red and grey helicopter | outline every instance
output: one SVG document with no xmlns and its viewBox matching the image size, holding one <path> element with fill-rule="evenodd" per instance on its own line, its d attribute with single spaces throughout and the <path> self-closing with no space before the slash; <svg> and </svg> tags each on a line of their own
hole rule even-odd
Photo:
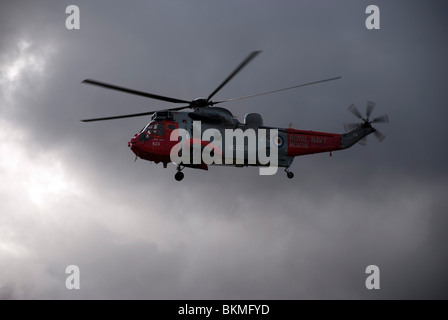
<svg viewBox="0 0 448 320">
<path fill-rule="evenodd" d="M 290 180 L 294 175 L 289 169 L 295 157 L 310 154 L 336 151 L 346 149 L 358 142 L 365 145 L 366 137 L 373 133 L 380 142 L 384 139 L 384 135 L 372 127 L 372 123 L 389 123 L 388 115 L 384 115 L 373 119 L 369 119 L 375 105 L 375 102 L 367 101 L 366 114 L 364 118 L 353 103 L 348 109 L 362 122 L 355 124 L 344 124 L 346 133 L 339 134 L 333 133 L 299 130 L 291 128 L 280 128 L 265 126 L 261 115 L 257 113 L 250 113 L 245 115 L 244 122 L 239 122 L 228 109 L 215 106 L 219 104 L 292 89 L 339 79 L 341 77 L 335 77 L 284 88 L 225 100 L 213 101 L 213 97 L 254 58 L 261 52 L 256 50 L 247 56 L 225 80 L 206 98 L 200 97 L 191 101 L 158 95 L 126 88 L 90 79 L 81 82 L 84 83 L 149 98 L 184 105 L 179 107 L 141 113 L 80 120 L 86 122 L 118 119 L 151 115 L 151 120 L 143 129 L 132 138 L 128 145 L 137 158 L 160 163 L 166 168 L 168 163 L 172 162 L 178 167 L 174 178 L 179 181 L 185 177 L 182 171 L 185 167 L 208 170 L 208 164 L 203 161 L 187 161 L 175 163 L 172 161 L 171 152 L 174 146 L 178 145 L 182 139 L 178 136 L 171 135 L 181 129 L 190 134 L 183 138 L 183 145 L 189 148 L 199 148 L 203 151 L 206 147 L 210 153 L 223 161 L 214 161 L 213 165 L 252 166 L 268 166 L 256 156 L 254 161 L 249 161 L 248 143 L 247 139 L 241 141 L 230 150 L 222 150 L 222 143 L 218 145 L 216 139 L 202 139 L 202 133 L 212 128 L 224 137 L 225 130 L 234 130 L 239 129 L 243 132 L 253 129 L 257 136 L 261 130 L 270 130 L 275 129 L 276 134 L 265 135 L 266 149 L 277 148 L 277 156 L 276 167 L 282 167 Z M 194 138 L 194 126 L 200 122 L 200 138 Z M 237 156 L 237 149 L 244 151 Z M 255 148 L 261 147 L 259 141 Z M 191 111 L 180 111 L 185 109 L 191 109 Z"/>
</svg>

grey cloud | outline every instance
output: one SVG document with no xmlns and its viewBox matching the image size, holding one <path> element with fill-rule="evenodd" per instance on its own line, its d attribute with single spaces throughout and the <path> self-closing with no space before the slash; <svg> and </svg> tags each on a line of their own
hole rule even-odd
<svg viewBox="0 0 448 320">
<path fill-rule="evenodd" d="M 366 1 L 310 2 L 285 1 L 280 5 L 265 1 L 186 1 L 131 3 L 92 1 L 80 3 L 81 30 L 65 30 L 65 3 L 18 1 L 1 4 L 0 66 L 4 72 L 19 55 L 18 43 L 25 40 L 30 44 L 24 55 L 43 62 L 43 71 L 27 66 L 12 87 L 1 72 L 0 178 L 5 182 L 0 188 L 1 211 L 0 220 L 0 297 L 5 299 L 36 298 L 137 298 L 288 299 L 317 298 L 378 299 L 445 298 L 447 256 L 444 249 L 446 224 L 446 151 L 444 147 L 445 88 L 447 64 L 446 23 L 442 13 L 447 6 L 436 1 L 376 1 L 381 10 L 381 30 L 367 31 L 364 26 Z M 367 100 L 377 101 L 375 116 L 387 113 L 392 123 L 378 127 L 387 137 L 381 145 L 370 136 L 368 148 L 357 146 L 341 152 L 295 158 L 292 168 L 296 178 L 289 181 L 281 171 L 275 176 L 259 176 L 257 169 L 211 167 L 208 172 L 185 169 L 186 179 L 179 184 L 172 178 L 176 170 L 134 159 L 126 142 L 149 121 L 145 117 L 85 125 L 79 119 L 166 108 L 169 104 L 79 84 L 84 78 L 93 78 L 145 91 L 187 99 L 208 95 L 249 52 L 258 49 L 265 50 L 218 94 L 220 98 L 230 98 L 340 75 L 342 80 L 225 105 L 241 119 L 248 112 L 261 112 L 267 124 L 323 131 L 342 132 L 344 122 L 357 121 L 345 109 L 353 102 L 363 111 Z M 66 265 L 80 264 L 82 290 L 74 292 L 64 289 Z M 381 290 L 374 292 L 365 289 L 365 266 L 376 263 L 381 269 Z"/>
</svg>

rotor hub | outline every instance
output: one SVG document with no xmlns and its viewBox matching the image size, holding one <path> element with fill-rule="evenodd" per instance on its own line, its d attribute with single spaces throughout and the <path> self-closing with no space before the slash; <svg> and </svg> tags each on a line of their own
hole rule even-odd
<svg viewBox="0 0 448 320">
<path fill-rule="evenodd" d="M 371 121 L 368 120 L 370 119 L 362 119 L 363 121 L 362 126 L 365 128 L 369 128 L 373 127 L 371 125 Z"/>
<path fill-rule="evenodd" d="M 205 107 L 213 105 L 213 103 L 212 101 L 208 101 L 206 98 L 202 97 L 199 97 L 195 99 L 190 103 L 191 107 L 196 109 L 199 108 L 205 108 Z"/>
</svg>

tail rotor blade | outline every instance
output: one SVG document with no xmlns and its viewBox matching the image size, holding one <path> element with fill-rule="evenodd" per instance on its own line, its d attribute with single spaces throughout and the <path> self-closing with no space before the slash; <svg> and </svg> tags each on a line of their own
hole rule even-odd
<svg viewBox="0 0 448 320">
<path fill-rule="evenodd" d="M 366 109 L 366 113 L 367 119 L 369 118 L 376 104 L 375 102 L 369 101 L 367 103 Z"/>
<path fill-rule="evenodd" d="M 360 141 L 359 139 L 359 144 L 363 146 L 367 146 L 367 137 L 362 138 Z"/>
<path fill-rule="evenodd" d="M 385 137 L 381 132 L 377 131 L 374 132 L 375 136 L 379 142 L 382 142 L 385 138 Z"/>
<path fill-rule="evenodd" d="M 348 132 L 354 129 L 360 125 L 359 123 L 344 123 L 344 128 L 346 132 Z"/>
<path fill-rule="evenodd" d="M 373 123 L 389 123 L 389 119 L 387 115 L 384 115 L 373 119 L 372 122 Z"/>
<path fill-rule="evenodd" d="M 349 111 L 354 114 L 357 118 L 362 119 L 363 119 L 363 118 L 357 108 L 354 104 L 353 104 L 348 107 L 348 109 Z"/>
</svg>

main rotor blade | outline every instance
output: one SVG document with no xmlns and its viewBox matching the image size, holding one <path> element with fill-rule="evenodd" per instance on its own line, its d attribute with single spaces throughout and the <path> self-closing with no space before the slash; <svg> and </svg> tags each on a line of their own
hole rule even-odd
<svg viewBox="0 0 448 320">
<path fill-rule="evenodd" d="M 389 123 L 389 119 L 387 115 L 383 115 L 383 116 L 378 117 L 372 120 L 371 122 L 374 123 Z"/>
<path fill-rule="evenodd" d="M 348 107 L 348 110 L 352 113 L 357 117 L 358 117 L 358 118 L 363 120 L 363 118 L 357 108 L 357 107 L 353 104 Z"/>
<path fill-rule="evenodd" d="M 117 116 L 107 117 L 97 118 L 80 120 L 80 121 L 85 122 L 90 122 L 107 120 L 111 120 L 124 118 L 137 117 L 149 115 L 153 114 L 155 112 L 144 112 L 146 113 L 130 114 Z"/>
<path fill-rule="evenodd" d="M 221 84 L 221 85 L 216 88 L 207 98 L 207 102 L 210 101 L 213 96 L 221 89 L 243 68 L 262 51 L 254 51 L 247 56 L 237 67 Z"/>
<path fill-rule="evenodd" d="M 232 101 L 244 99 L 262 95 L 288 90 L 301 87 L 324 82 L 329 81 L 340 79 L 342 77 L 339 77 L 341 76 L 337 77 L 321 80 L 303 84 L 285 88 L 255 94 L 239 97 L 234 98 L 221 101 L 214 102 L 214 104 L 218 104 L 219 103 Z"/>
<path fill-rule="evenodd" d="M 175 103 L 190 103 L 190 101 L 183 100 L 174 98 L 157 95 L 145 92 L 135 90 L 122 87 L 111 84 L 106 83 L 90 79 L 86 79 L 81 82 L 84 83 L 101 87 L 105 88 L 119 91 L 127 93 L 141 96 L 154 99 L 159 100 Z"/>
<path fill-rule="evenodd" d="M 154 112 L 167 111 L 174 111 L 181 110 L 187 108 L 189 108 L 189 106 L 185 106 L 181 107 L 162 110 L 147 112 L 142 113 L 130 114 L 116 116 L 97 118 L 80 120 L 83 122 L 89 122 L 100 121 L 109 120 L 120 119 L 124 118 L 137 117 L 149 115 L 156 113 Z"/>
<path fill-rule="evenodd" d="M 369 118 L 376 104 L 375 102 L 369 101 L 367 103 L 366 109 L 366 113 L 367 119 Z"/>
</svg>

